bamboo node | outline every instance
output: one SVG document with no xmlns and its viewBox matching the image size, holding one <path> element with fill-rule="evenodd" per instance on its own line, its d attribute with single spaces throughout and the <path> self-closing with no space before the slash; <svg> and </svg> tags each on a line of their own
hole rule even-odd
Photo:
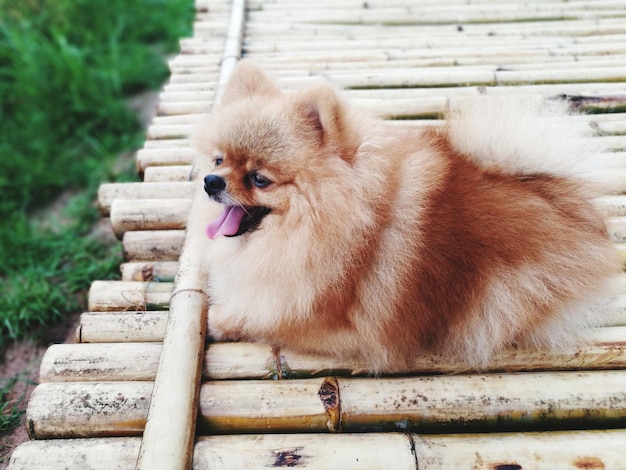
<svg viewBox="0 0 626 470">
<path fill-rule="evenodd" d="M 326 377 L 322 383 L 318 392 L 318 395 L 328 416 L 327 427 L 331 432 L 341 431 L 341 414 L 340 405 L 339 386 L 336 377 Z"/>
</svg>

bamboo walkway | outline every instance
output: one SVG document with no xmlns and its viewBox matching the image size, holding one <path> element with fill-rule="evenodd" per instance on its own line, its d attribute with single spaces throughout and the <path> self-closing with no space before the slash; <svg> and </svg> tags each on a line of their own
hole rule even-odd
<svg viewBox="0 0 626 470">
<path fill-rule="evenodd" d="M 273 467 L 302 467 L 316 469 L 626 469 L 626 274 L 610 320 L 595 333 L 593 344 L 573 354 L 556 356 L 529 352 L 504 352 L 486 373 L 474 374 L 431 358 L 420 358 L 407 376 L 367 378 L 361 365 L 293 354 L 257 344 L 205 344 L 207 300 L 205 292 L 206 275 L 197 258 L 205 242 L 202 183 L 206 162 L 196 158 L 187 140 L 196 123 L 211 107 L 239 57 L 247 56 L 278 77 L 286 90 L 323 77 L 345 89 L 349 99 L 402 125 L 432 124 L 452 99 L 484 93 L 524 93 L 567 97 L 573 105 L 592 115 L 567 118 L 589 120 L 595 139 L 603 139 L 607 157 L 622 163 L 626 193 L 626 2 L 622 0 L 520 2 L 513 0 L 248 0 L 198 0 L 194 37 L 181 41 L 181 53 L 170 62 L 172 77 L 162 92 L 158 111 L 136 160 L 142 183 L 102 184 L 99 196 L 102 211 L 123 243 L 125 259 L 119 281 L 95 281 L 90 288 L 88 311 L 82 315 L 74 344 L 51 345 L 42 362 L 39 384 L 27 408 L 27 427 L 32 440 L 16 448 L 9 469 L 251 469 Z M 626 255 L 626 194 L 602 199 L 617 248 Z"/>
</svg>

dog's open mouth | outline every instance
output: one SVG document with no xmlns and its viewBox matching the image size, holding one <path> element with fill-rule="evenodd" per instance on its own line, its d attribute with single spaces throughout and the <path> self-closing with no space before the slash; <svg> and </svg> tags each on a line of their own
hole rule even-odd
<svg viewBox="0 0 626 470">
<path fill-rule="evenodd" d="M 207 225 L 206 230 L 206 234 L 210 239 L 214 239 L 221 235 L 228 236 L 238 236 L 251 231 L 257 229 L 263 219 L 271 210 L 265 207 L 254 207 L 232 206 L 225 205 L 219 217 Z"/>
</svg>

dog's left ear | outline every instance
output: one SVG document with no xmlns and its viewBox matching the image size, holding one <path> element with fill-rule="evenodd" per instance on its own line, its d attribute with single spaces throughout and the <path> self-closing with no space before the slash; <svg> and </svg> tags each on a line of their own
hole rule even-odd
<svg viewBox="0 0 626 470">
<path fill-rule="evenodd" d="M 301 119 L 308 134 L 316 137 L 319 147 L 332 147 L 343 160 L 351 161 L 359 144 L 357 135 L 351 127 L 351 121 L 348 115 L 350 109 L 340 98 L 332 87 L 327 84 L 320 84 L 303 91 L 296 99 L 296 110 Z"/>
<path fill-rule="evenodd" d="M 254 64 L 248 60 L 243 60 L 238 63 L 234 69 L 231 77 L 225 87 L 221 100 L 221 104 L 227 104 L 236 100 L 256 95 L 277 95 L 281 93 L 276 85 Z"/>
</svg>

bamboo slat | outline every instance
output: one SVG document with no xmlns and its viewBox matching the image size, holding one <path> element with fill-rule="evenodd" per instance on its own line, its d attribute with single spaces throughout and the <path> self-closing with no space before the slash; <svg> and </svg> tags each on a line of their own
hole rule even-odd
<svg viewBox="0 0 626 470">
<path fill-rule="evenodd" d="M 501 434 L 427 435 L 403 433 L 367 434 L 283 434 L 206 436 L 198 439 L 194 448 L 193 469 L 260 470 L 270 467 L 301 467 L 319 470 L 388 468 L 392 462 L 394 469 L 427 470 L 442 470 L 470 468 L 477 470 L 534 469 L 548 468 L 554 470 L 620 468 L 623 462 L 623 443 L 626 439 L 626 432 L 622 430 Z M 141 438 L 123 438 L 68 439 L 62 440 L 34 441 L 21 445 L 11 458 L 11 469 L 16 470 L 29 470 L 33 468 L 45 468 L 49 470 L 64 470 L 68 468 L 111 469 L 123 470 L 134 468 Z"/>
<path fill-rule="evenodd" d="M 144 180 L 146 183 L 155 182 L 185 182 L 190 181 L 192 173 L 193 167 L 192 165 L 171 165 L 173 166 L 161 167 L 153 166 L 145 169 L 144 174 Z"/>
<path fill-rule="evenodd" d="M 100 312 L 86 312 L 82 314 L 76 331 L 76 343 L 115 343 L 119 347 L 117 343 L 130 342 L 161 342 L 164 336 L 167 322 L 168 311 L 135 311 L 133 312 L 114 313 Z M 41 376 L 44 370 L 39 370 Z M 50 350 L 46 354 L 53 354 Z"/>
<path fill-rule="evenodd" d="M 96 281 L 91 284 L 88 296 L 88 307 L 90 311 L 133 311 L 158 310 L 167 309 L 172 294 L 173 284 L 168 282 L 111 281 Z"/>
<path fill-rule="evenodd" d="M 100 209 L 103 215 L 109 215 L 112 203 L 117 199 L 171 199 L 190 198 L 193 192 L 193 184 L 189 182 L 182 182 L 154 183 L 143 182 L 139 183 L 116 183 L 102 184 L 98 191 L 98 201 Z"/>
<path fill-rule="evenodd" d="M 154 262 L 135 262 L 123 263 L 121 266 L 121 280 L 126 281 L 146 281 L 169 282 L 173 282 L 178 269 L 178 263 L 173 261 L 158 261 Z"/>
<path fill-rule="evenodd" d="M 597 427 L 617 427 L 626 425 L 626 371 L 616 371 L 491 374 L 376 379 L 329 377 L 295 380 L 242 382 L 229 380 L 204 383 L 200 391 L 198 432 L 202 434 L 286 432 L 371 431 L 414 431 L 418 432 L 503 431 L 538 430 L 557 426 L 561 429 L 575 429 L 583 425 Z M 96 437 L 140 434 L 145 424 L 153 382 L 133 381 L 110 382 L 45 382 L 38 386 L 30 401 L 27 413 L 28 426 L 32 438 L 81 437 Z"/>
<path fill-rule="evenodd" d="M 110 216 L 111 226 L 116 236 L 121 239 L 126 232 L 131 231 L 160 230 L 171 230 L 182 229 L 186 227 L 192 203 L 191 199 L 115 199 L 112 204 Z"/>
<path fill-rule="evenodd" d="M 149 342 L 144 349 L 138 341 L 163 341 L 167 312 L 90 313 L 82 314 L 78 332 L 82 343 L 97 343 L 86 344 L 55 345 L 46 352 L 39 373 L 44 381 L 89 381 L 154 380 L 157 364 L 154 359 L 160 354 L 160 345 Z M 267 345 L 248 343 L 216 343 L 208 346 L 204 354 L 203 380 L 232 379 L 302 378 L 335 374 L 353 376 L 367 374 L 365 364 L 353 360 L 330 358 L 299 354 L 286 350 L 278 350 Z M 626 369 L 626 327 L 599 328 L 587 344 L 568 352 L 553 353 L 531 350 L 511 350 L 500 353 L 484 370 L 493 372 L 601 370 Z M 435 356 L 417 357 L 411 367 L 393 372 L 407 374 L 455 374 L 471 372 L 461 364 Z M 126 368 L 124 360 L 132 362 L 132 367 Z"/>
<path fill-rule="evenodd" d="M 159 231 L 150 231 L 128 232 L 125 233 L 122 240 L 125 259 L 129 261 L 174 261 L 178 260 L 182 247 L 184 235 L 184 231 L 180 230 L 161 230 Z"/>
<path fill-rule="evenodd" d="M 138 171 L 142 172 L 147 168 L 151 166 L 176 165 L 188 165 L 193 163 L 194 152 L 191 148 L 187 148 L 183 147 L 169 149 L 144 147 L 144 149 L 138 151 L 136 158 Z"/>
</svg>

